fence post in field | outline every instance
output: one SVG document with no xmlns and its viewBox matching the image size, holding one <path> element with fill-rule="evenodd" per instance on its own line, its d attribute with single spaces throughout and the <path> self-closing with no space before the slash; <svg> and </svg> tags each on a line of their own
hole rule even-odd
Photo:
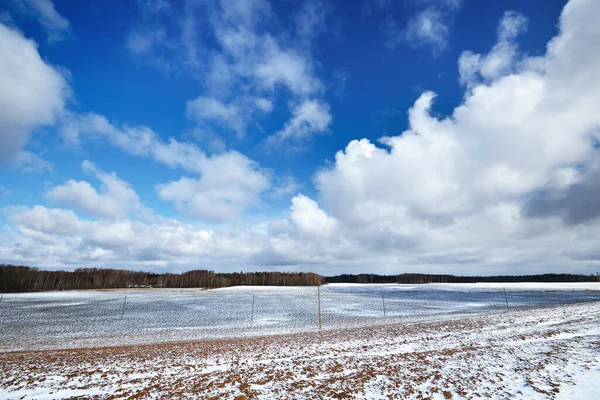
<svg viewBox="0 0 600 400">
<path fill-rule="evenodd" d="M 125 309 L 127 296 L 125 294 L 124 302 L 122 307 L 121 318 L 120 318 L 122 321 L 124 313 Z"/>
<path fill-rule="evenodd" d="M 506 291 L 504 286 L 503 291 L 504 289 L 504 293 L 506 304 L 507 310 L 509 310 L 509 305 L 508 303 Z"/>
<path fill-rule="evenodd" d="M 384 295 L 382 292 L 382 298 L 383 312 L 384 318 L 386 315 L 385 300 Z"/>
<path fill-rule="evenodd" d="M 3 295 L 0 295 L 0 303 L 2 301 L 3 297 Z"/>
<path fill-rule="evenodd" d="M 321 307 L 320 294 L 320 285 L 318 285 L 318 321 L 319 329 L 323 328 L 322 327 Z"/>
<path fill-rule="evenodd" d="M 255 301 L 255 295 L 253 295 L 252 302 L 251 320 L 252 322 L 253 320 L 254 309 Z"/>
</svg>

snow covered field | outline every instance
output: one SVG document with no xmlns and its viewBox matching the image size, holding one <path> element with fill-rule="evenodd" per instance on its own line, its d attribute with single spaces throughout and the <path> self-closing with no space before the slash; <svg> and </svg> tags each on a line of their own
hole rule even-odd
<svg viewBox="0 0 600 400">
<path fill-rule="evenodd" d="M 308 332 L 286 335 L 133 346 L 0 353 L 0 399 L 56 399 L 78 396 L 107 399 L 122 398 L 237 398 L 341 399 L 345 398 L 452 399 L 460 398 L 527 399 L 595 399 L 600 390 L 600 301 L 540 308 L 525 308 L 504 312 L 449 316 L 442 319 Z"/>
<path fill-rule="evenodd" d="M 233 287 L 213 290 L 184 289 L 172 290 L 163 289 L 139 290 L 52 292 L 15 294 L 5 294 L 0 304 L 0 351 L 70 348 L 158 343 L 173 341 L 252 336 L 311 331 L 317 329 L 317 287 Z M 347 284 L 329 285 L 321 287 L 321 302 L 323 329 L 332 329 L 452 318 L 457 315 L 502 312 L 506 311 L 506 300 L 511 309 L 576 303 L 600 300 L 600 283 L 566 284 L 478 284 L 376 285 Z"/>
</svg>

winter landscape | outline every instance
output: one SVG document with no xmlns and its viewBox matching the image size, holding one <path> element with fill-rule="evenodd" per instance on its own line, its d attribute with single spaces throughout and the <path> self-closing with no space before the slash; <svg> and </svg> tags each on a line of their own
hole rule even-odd
<svg viewBox="0 0 600 400">
<path fill-rule="evenodd" d="M 600 0 L 0 0 L 0 400 L 77 399 L 529 399 L 596 400 L 600 391 Z"/>
<path fill-rule="evenodd" d="M 212 290 L 166 289 L 88 291 L 5 294 L 0 304 L 0 399 L 106 398 L 374 398 L 593 398 L 600 372 L 600 283 L 528 284 L 468 284 L 388 285 L 334 284 L 320 287 L 322 328 L 318 327 L 318 289 L 314 287 L 235 287 Z"/>
</svg>

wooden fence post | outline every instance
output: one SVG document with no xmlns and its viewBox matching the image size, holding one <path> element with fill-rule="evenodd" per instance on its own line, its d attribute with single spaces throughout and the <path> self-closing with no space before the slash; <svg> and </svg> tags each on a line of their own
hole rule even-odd
<svg viewBox="0 0 600 400">
<path fill-rule="evenodd" d="M 321 307 L 320 292 L 320 284 L 318 287 L 318 321 L 319 329 L 323 328 L 322 327 Z"/>
<path fill-rule="evenodd" d="M 124 302 L 122 307 L 121 318 L 120 318 L 122 321 L 124 313 L 125 309 L 127 296 L 125 294 Z"/>
</svg>

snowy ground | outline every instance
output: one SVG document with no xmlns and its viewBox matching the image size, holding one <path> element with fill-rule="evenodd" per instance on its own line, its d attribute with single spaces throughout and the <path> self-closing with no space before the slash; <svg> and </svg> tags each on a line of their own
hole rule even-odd
<svg viewBox="0 0 600 400">
<path fill-rule="evenodd" d="M 267 398 L 314 399 L 369 398 L 448 399 L 452 398 L 583 399 L 597 398 L 600 386 L 600 302 L 585 303 L 448 317 L 444 319 L 317 331 L 275 336 L 85 349 L 55 350 L 0 353 L 0 399 L 54 399 L 81 396 L 107 399 L 122 398 Z"/>
<path fill-rule="evenodd" d="M 215 290 L 160 290 L 84 291 L 5 294 L 0 304 L 0 351 L 93 347 L 232 337 L 243 337 L 312 331 L 317 328 L 317 287 L 234 287 Z M 328 285 L 321 288 L 321 304 L 323 329 L 332 329 L 452 318 L 457 315 L 505 312 L 507 300 L 511 309 L 518 309 L 593 301 L 600 301 L 600 283 L 578 284 L 441 284 L 419 285 Z M 502 287 L 507 289 L 506 298 Z"/>
</svg>

